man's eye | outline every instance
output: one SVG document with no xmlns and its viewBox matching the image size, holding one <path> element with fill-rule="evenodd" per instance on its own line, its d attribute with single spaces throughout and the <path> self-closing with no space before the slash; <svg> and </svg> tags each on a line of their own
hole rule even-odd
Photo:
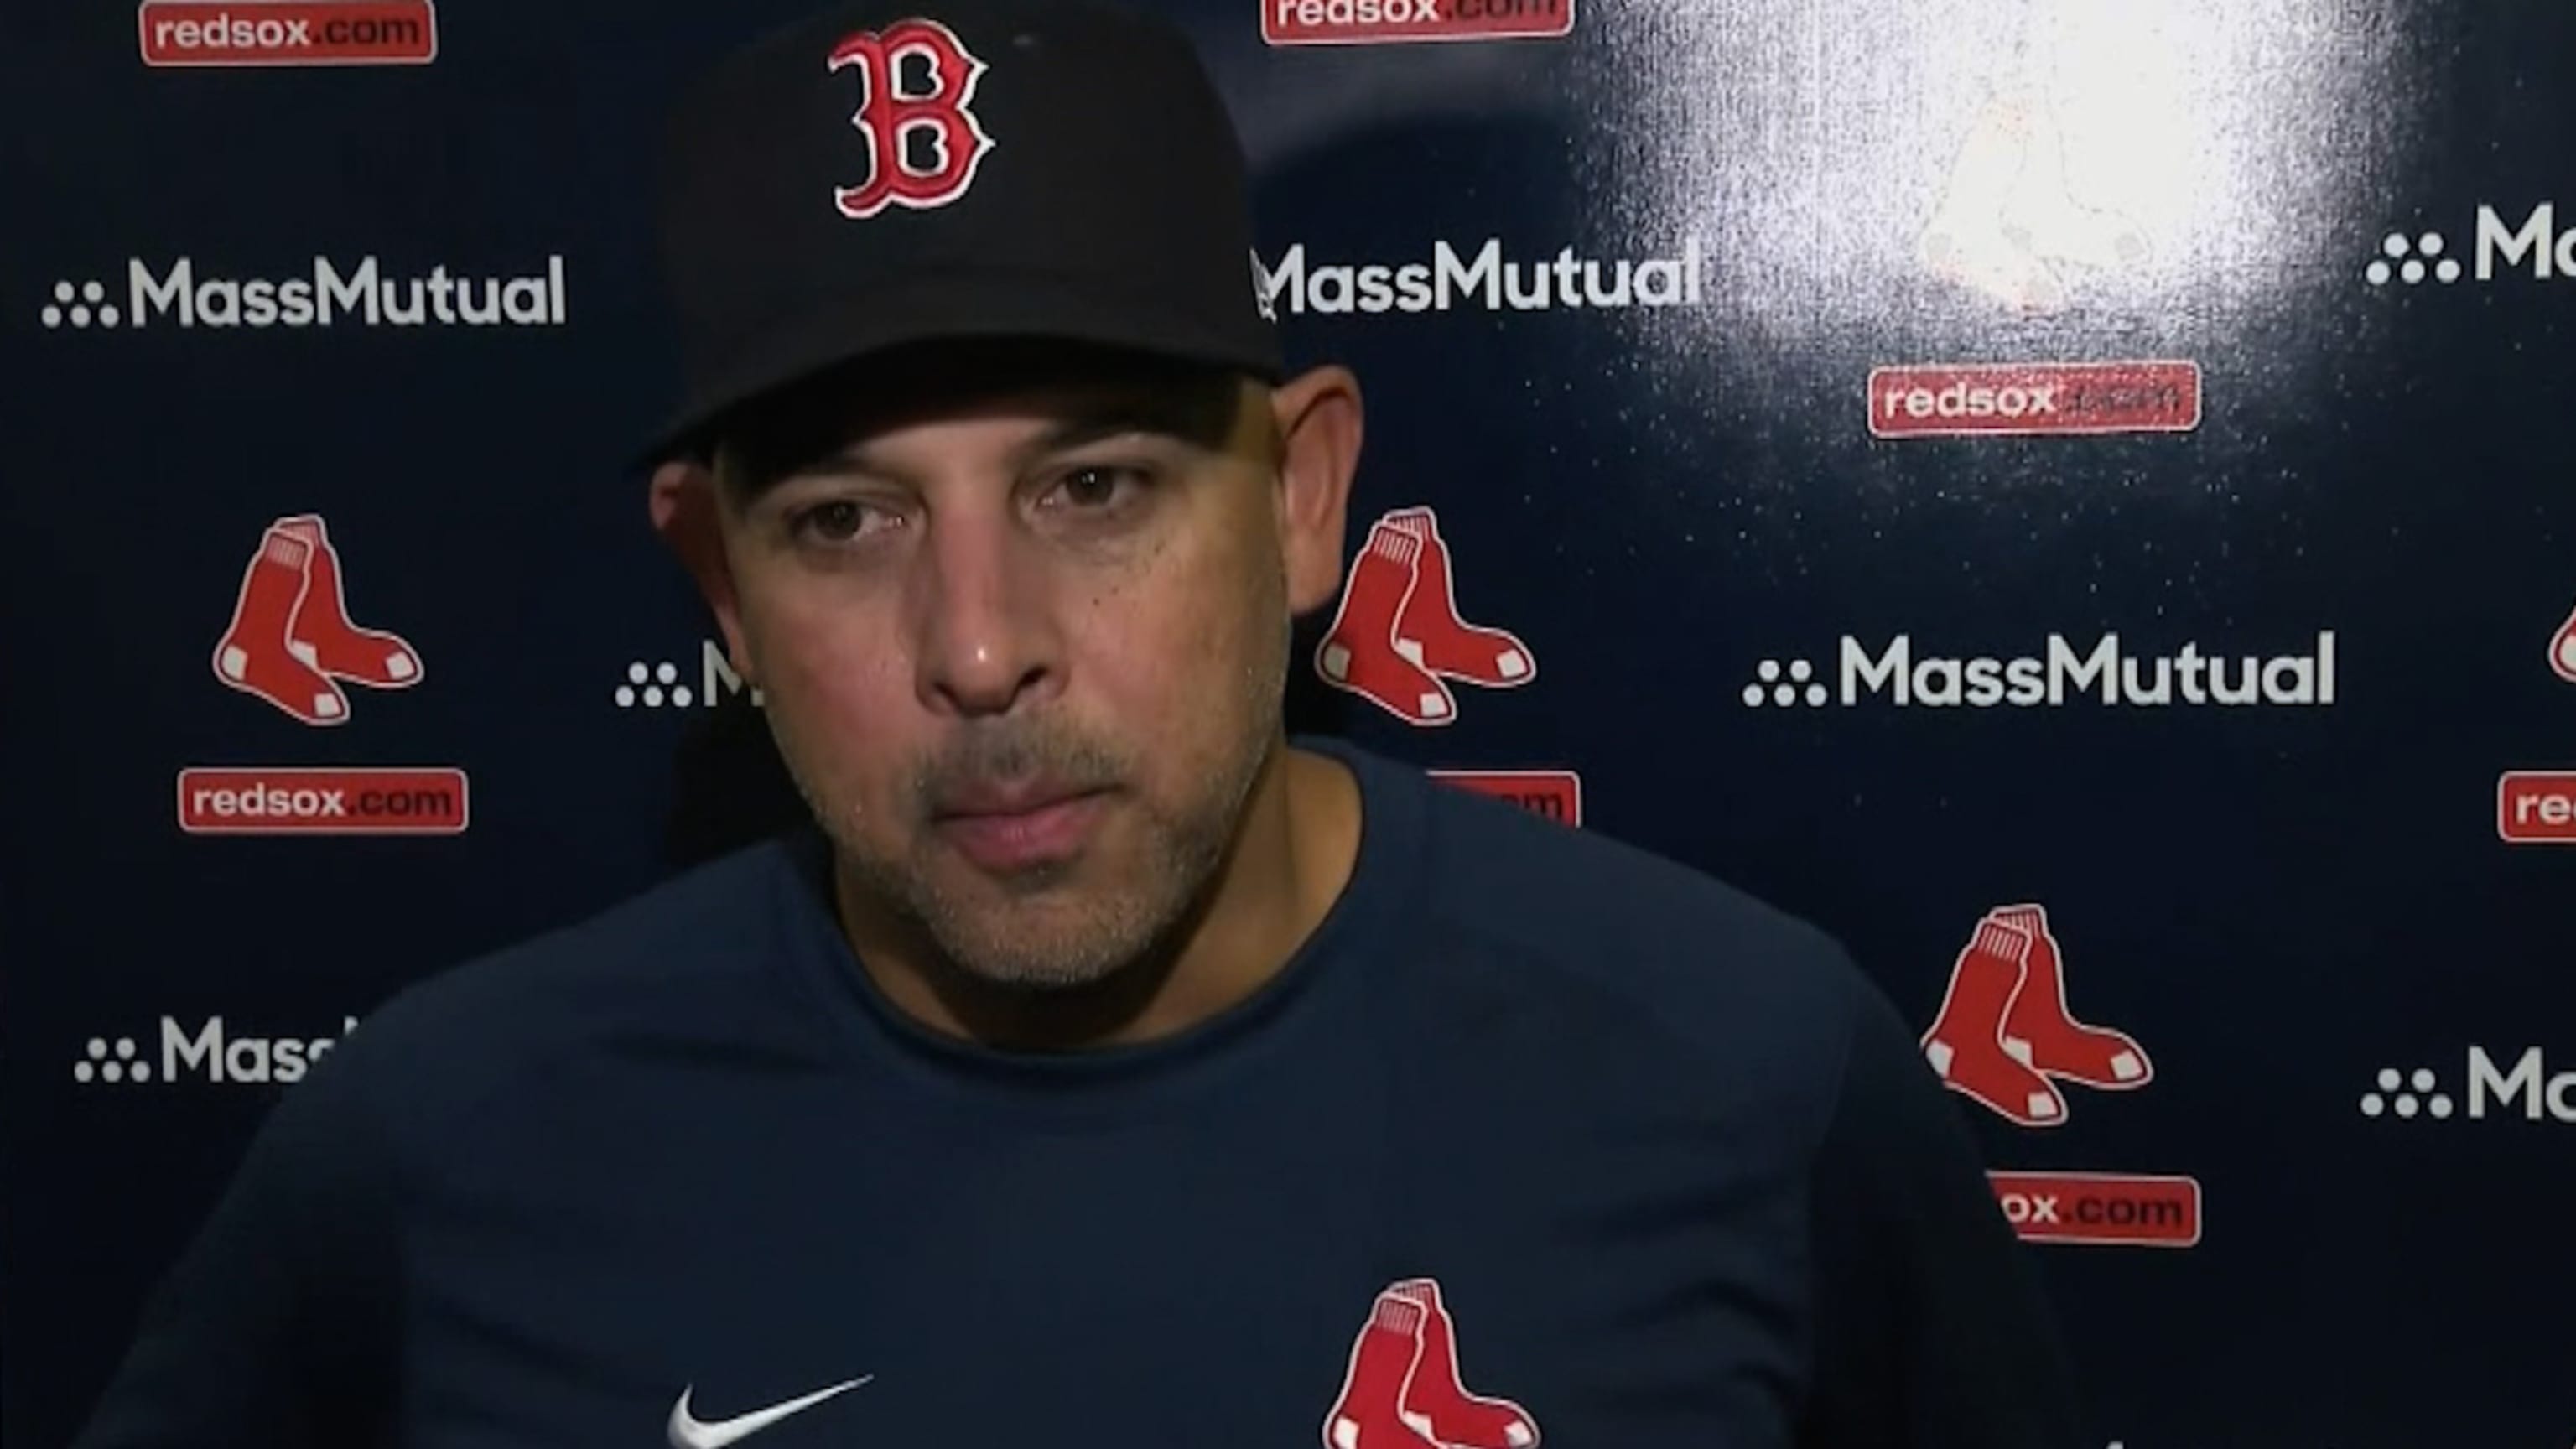
<svg viewBox="0 0 2576 1449">
<path fill-rule="evenodd" d="M 1143 476 L 1135 469 L 1103 465 L 1077 468 L 1062 474 L 1049 492 L 1050 500 L 1060 499 L 1063 504 L 1078 510 L 1100 510 L 1124 503 L 1130 494 L 1143 486 Z"/>
<path fill-rule="evenodd" d="M 864 505 L 851 500 L 833 500 L 801 510 L 791 521 L 792 530 L 799 536 L 832 543 L 847 542 L 859 537 L 867 527 L 871 510 Z"/>
</svg>

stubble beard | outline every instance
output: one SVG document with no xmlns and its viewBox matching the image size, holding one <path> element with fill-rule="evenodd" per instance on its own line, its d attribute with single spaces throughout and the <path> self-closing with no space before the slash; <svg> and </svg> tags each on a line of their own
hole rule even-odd
<svg viewBox="0 0 2576 1449">
<path fill-rule="evenodd" d="M 990 721 L 962 733 L 952 748 L 913 765 L 896 796 L 913 847 L 891 854 L 870 839 L 855 792 L 825 786 L 820 752 L 805 748 L 772 716 L 781 755 L 812 816 L 830 838 L 850 887 L 933 953 L 932 969 L 1023 992 L 1061 991 L 1093 986 L 1169 950 L 1214 892 L 1241 831 L 1247 805 L 1273 749 L 1284 707 L 1289 630 L 1284 625 L 1255 648 L 1234 681 L 1233 727 L 1171 805 L 1123 790 L 1110 797 L 1131 820 L 1138 843 L 1132 863 L 1088 857 L 996 878 L 968 865 L 936 838 L 931 802 L 963 782 L 1007 780 L 1037 774 L 1078 782 L 1133 781 L 1135 752 L 1109 745 L 1058 721 L 1037 717 Z"/>
</svg>

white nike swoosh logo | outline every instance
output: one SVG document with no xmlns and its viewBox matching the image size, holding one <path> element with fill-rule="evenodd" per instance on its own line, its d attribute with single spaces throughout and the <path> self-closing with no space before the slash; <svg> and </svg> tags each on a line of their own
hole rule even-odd
<svg viewBox="0 0 2576 1449">
<path fill-rule="evenodd" d="M 691 1412 L 692 1387 L 683 1391 L 668 1420 L 668 1438 L 671 1449 L 721 1449 L 835 1396 L 871 1381 L 871 1374 L 754 1412 L 715 1422 L 699 1421 Z"/>
</svg>

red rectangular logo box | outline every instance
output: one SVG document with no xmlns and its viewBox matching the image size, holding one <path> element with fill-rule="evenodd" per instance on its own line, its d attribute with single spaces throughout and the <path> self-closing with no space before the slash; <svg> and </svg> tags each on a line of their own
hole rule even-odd
<svg viewBox="0 0 2576 1449">
<path fill-rule="evenodd" d="M 1529 770 L 1471 771 L 1461 770 L 1427 770 L 1428 775 L 1444 783 L 1499 798 L 1566 825 L 1581 827 L 1582 797 L 1580 777 L 1571 771 Z"/>
<path fill-rule="evenodd" d="M 467 778 L 463 770 L 441 767 L 347 768 L 266 766 L 183 769 L 176 780 L 179 827 L 188 834 L 321 834 L 456 835 L 466 830 L 469 811 Z"/>
<path fill-rule="evenodd" d="M 1269 46 L 1354 45 L 1475 40 L 1561 38 L 1572 32 L 1574 0 L 1259 0 L 1262 36 Z"/>
<path fill-rule="evenodd" d="M 1883 366 L 1871 370 L 1866 390 L 1870 434 L 1883 438 L 2179 432 L 2196 429 L 2201 417 L 2201 377 L 2194 361 L 2139 361 Z"/>
<path fill-rule="evenodd" d="M 437 55 L 436 17 L 431 0 L 143 0 L 137 15 L 143 63 L 158 68 L 426 65 Z"/>
<path fill-rule="evenodd" d="M 2576 771 L 2523 771 L 2505 773 L 2499 780 L 2497 830 L 2502 841 L 2518 844 L 2576 844 Z"/>
<path fill-rule="evenodd" d="M 2201 1186 L 2195 1178 L 2160 1175 L 1989 1172 L 1990 1181 L 2017 1234 L 2026 1241 L 2090 1245 L 2183 1248 L 2198 1245 L 2202 1231 Z"/>
</svg>

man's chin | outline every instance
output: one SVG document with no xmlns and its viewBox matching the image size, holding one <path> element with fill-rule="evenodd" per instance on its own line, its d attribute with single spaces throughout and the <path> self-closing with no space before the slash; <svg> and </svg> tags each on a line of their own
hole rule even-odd
<svg viewBox="0 0 2576 1449">
<path fill-rule="evenodd" d="M 978 929 L 961 937 L 942 934 L 942 953 L 960 975 L 988 986 L 1036 994 L 1070 992 L 1094 987 L 1114 978 L 1138 961 L 1143 949 L 1129 947 L 1125 942 L 1102 939 L 1099 935 L 1057 935 L 1040 928 L 996 932 L 981 922 Z"/>
<path fill-rule="evenodd" d="M 964 981 L 1021 989 L 1061 992 L 1102 985 L 1159 956 L 1185 928 L 1212 879 L 1201 861 L 1183 862 L 1132 837 L 1132 820 L 1113 817 L 1069 853 L 997 868 L 956 847 L 933 825 L 909 841 L 898 868 L 859 871 L 875 896 L 909 921 L 949 970 Z"/>
<path fill-rule="evenodd" d="M 1085 856 L 996 874 L 950 861 L 917 913 L 943 955 L 965 976 L 999 985 L 1070 989 L 1104 980 L 1148 947 L 1137 925 L 1138 903 L 1118 903 L 1099 887 L 1097 864 Z"/>
</svg>

